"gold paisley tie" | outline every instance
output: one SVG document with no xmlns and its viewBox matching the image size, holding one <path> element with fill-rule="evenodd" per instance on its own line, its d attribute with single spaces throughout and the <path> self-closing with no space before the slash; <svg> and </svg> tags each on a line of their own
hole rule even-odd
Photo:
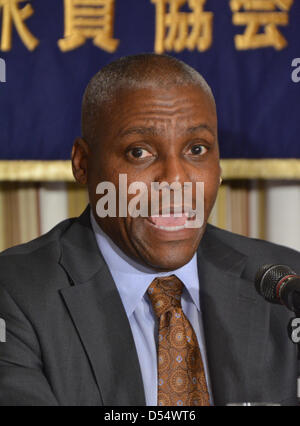
<svg viewBox="0 0 300 426">
<path fill-rule="evenodd" d="M 191 324 L 183 312 L 181 305 L 181 296 L 183 288 L 183 283 L 174 275 L 166 277 L 154 279 L 147 291 L 155 313 L 159 321 L 158 352 L 158 405 L 163 406 L 209 406 L 209 397 L 203 364 L 197 338 Z"/>
</svg>

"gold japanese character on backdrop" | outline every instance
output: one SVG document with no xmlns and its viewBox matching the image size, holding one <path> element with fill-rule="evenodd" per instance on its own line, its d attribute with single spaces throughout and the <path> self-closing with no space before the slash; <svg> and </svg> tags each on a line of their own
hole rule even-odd
<svg viewBox="0 0 300 426">
<path fill-rule="evenodd" d="M 2 10 L 2 23 L 1 40 L 0 49 L 3 51 L 7 51 L 11 50 L 12 46 L 12 37 L 13 23 L 21 39 L 27 48 L 32 51 L 36 48 L 39 42 L 32 34 L 25 25 L 24 21 L 32 15 L 34 11 L 31 5 L 27 3 L 23 8 L 19 9 L 19 3 L 25 3 L 25 0 L 0 0 L 0 13 Z"/>
<path fill-rule="evenodd" d="M 155 52 L 160 54 L 164 52 L 173 50 L 179 52 L 186 48 L 190 50 L 198 49 L 200 51 L 204 51 L 210 48 L 212 41 L 213 13 L 202 11 L 207 0 L 151 0 L 152 3 L 156 5 L 156 29 Z M 179 9 L 186 3 L 192 12 L 183 12 Z"/>
<path fill-rule="evenodd" d="M 114 14 L 114 4 L 115 0 L 64 0 L 65 12 L 65 29 L 64 38 L 58 41 L 59 48 L 63 51 L 68 51 L 76 48 L 84 44 L 88 38 L 91 38 L 96 46 L 111 53 L 117 49 L 119 41 L 113 38 Z"/>
<path fill-rule="evenodd" d="M 267 47 L 273 47 L 278 50 L 280 50 L 287 46 L 287 41 L 276 26 L 287 26 L 289 22 L 289 17 L 288 13 L 293 4 L 294 0 L 230 0 L 230 6 L 233 12 L 233 23 L 236 25 L 245 25 L 247 26 L 244 34 L 235 36 L 235 44 L 237 49 L 240 50 L 260 48 Z M 243 7 L 244 11 L 240 12 Z M 264 33 L 260 31 L 264 29 Z"/>
</svg>

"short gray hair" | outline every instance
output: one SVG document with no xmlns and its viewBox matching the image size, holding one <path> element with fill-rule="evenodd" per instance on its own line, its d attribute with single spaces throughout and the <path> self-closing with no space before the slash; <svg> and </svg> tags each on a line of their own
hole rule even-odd
<svg viewBox="0 0 300 426">
<path fill-rule="evenodd" d="M 176 86 L 196 85 L 202 89 L 211 99 L 215 106 L 215 100 L 211 88 L 201 74 L 193 68 L 182 61 L 168 55 L 160 55 L 153 53 L 143 53 L 145 54 L 132 55 L 120 58 L 103 67 L 89 82 L 83 95 L 81 125 L 83 138 L 89 143 L 93 143 L 96 133 L 100 109 L 106 104 L 112 102 L 116 96 L 119 89 L 134 89 L 152 87 L 158 87 L 164 89 Z"/>
</svg>

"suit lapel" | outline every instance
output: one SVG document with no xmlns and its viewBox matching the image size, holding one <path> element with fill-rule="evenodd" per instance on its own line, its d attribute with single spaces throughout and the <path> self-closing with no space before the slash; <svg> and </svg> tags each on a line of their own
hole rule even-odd
<svg viewBox="0 0 300 426">
<path fill-rule="evenodd" d="M 200 297 L 210 377 L 215 405 L 222 405 L 231 402 L 259 401 L 261 386 L 261 367 L 263 363 L 265 347 L 264 341 L 266 336 L 269 317 L 269 310 L 262 298 L 258 298 L 254 288 L 254 284 L 243 275 L 248 258 L 243 254 L 230 247 L 217 238 L 211 227 L 208 228 L 198 250 L 198 265 L 200 281 Z"/>
<path fill-rule="evenodd" d="M 143 385 L 138 358 L 129 322 L 116 286 L 106 265 L 99 251 L 89 220 L 89 209 L 66 231 L 62 238 L 62 253 L 60 264 L 67 273 L 72 284 L 69 288 L 62 289 L 61 293 L 84 347 L 94 373 L 104 405 L 145 405 L 145 399 Z"/>
</svg>

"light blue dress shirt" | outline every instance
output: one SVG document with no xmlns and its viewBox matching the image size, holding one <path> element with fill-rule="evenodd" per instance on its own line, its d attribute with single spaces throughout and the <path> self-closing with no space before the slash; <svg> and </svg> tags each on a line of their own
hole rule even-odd
<svg viewBox="0 0 300 426">
<path fill-rule="evenodd" d="M 139 360 L 144 387 L 146 402 L 147 406 L 157 406 L 157 350 L 158 322 L 146 290 L 155 278 L 175 274 L 184 284 L 182 296 L 182 309 L 192 325 L 197 337 L 204 365 L 211 403 L 212 397 L 204 340 L 203 326 L 199 300 L 199 283 L 196 253 L 189 263 L 174 271 L 164 272 L 157 272 L 153 269 L 142 266 L 122 252 L 97 224 L 91 212 L 91 222 L 97 241 L 100 250 L 110 271 L 118 290 L 130 324 Z"/>
</svg>

